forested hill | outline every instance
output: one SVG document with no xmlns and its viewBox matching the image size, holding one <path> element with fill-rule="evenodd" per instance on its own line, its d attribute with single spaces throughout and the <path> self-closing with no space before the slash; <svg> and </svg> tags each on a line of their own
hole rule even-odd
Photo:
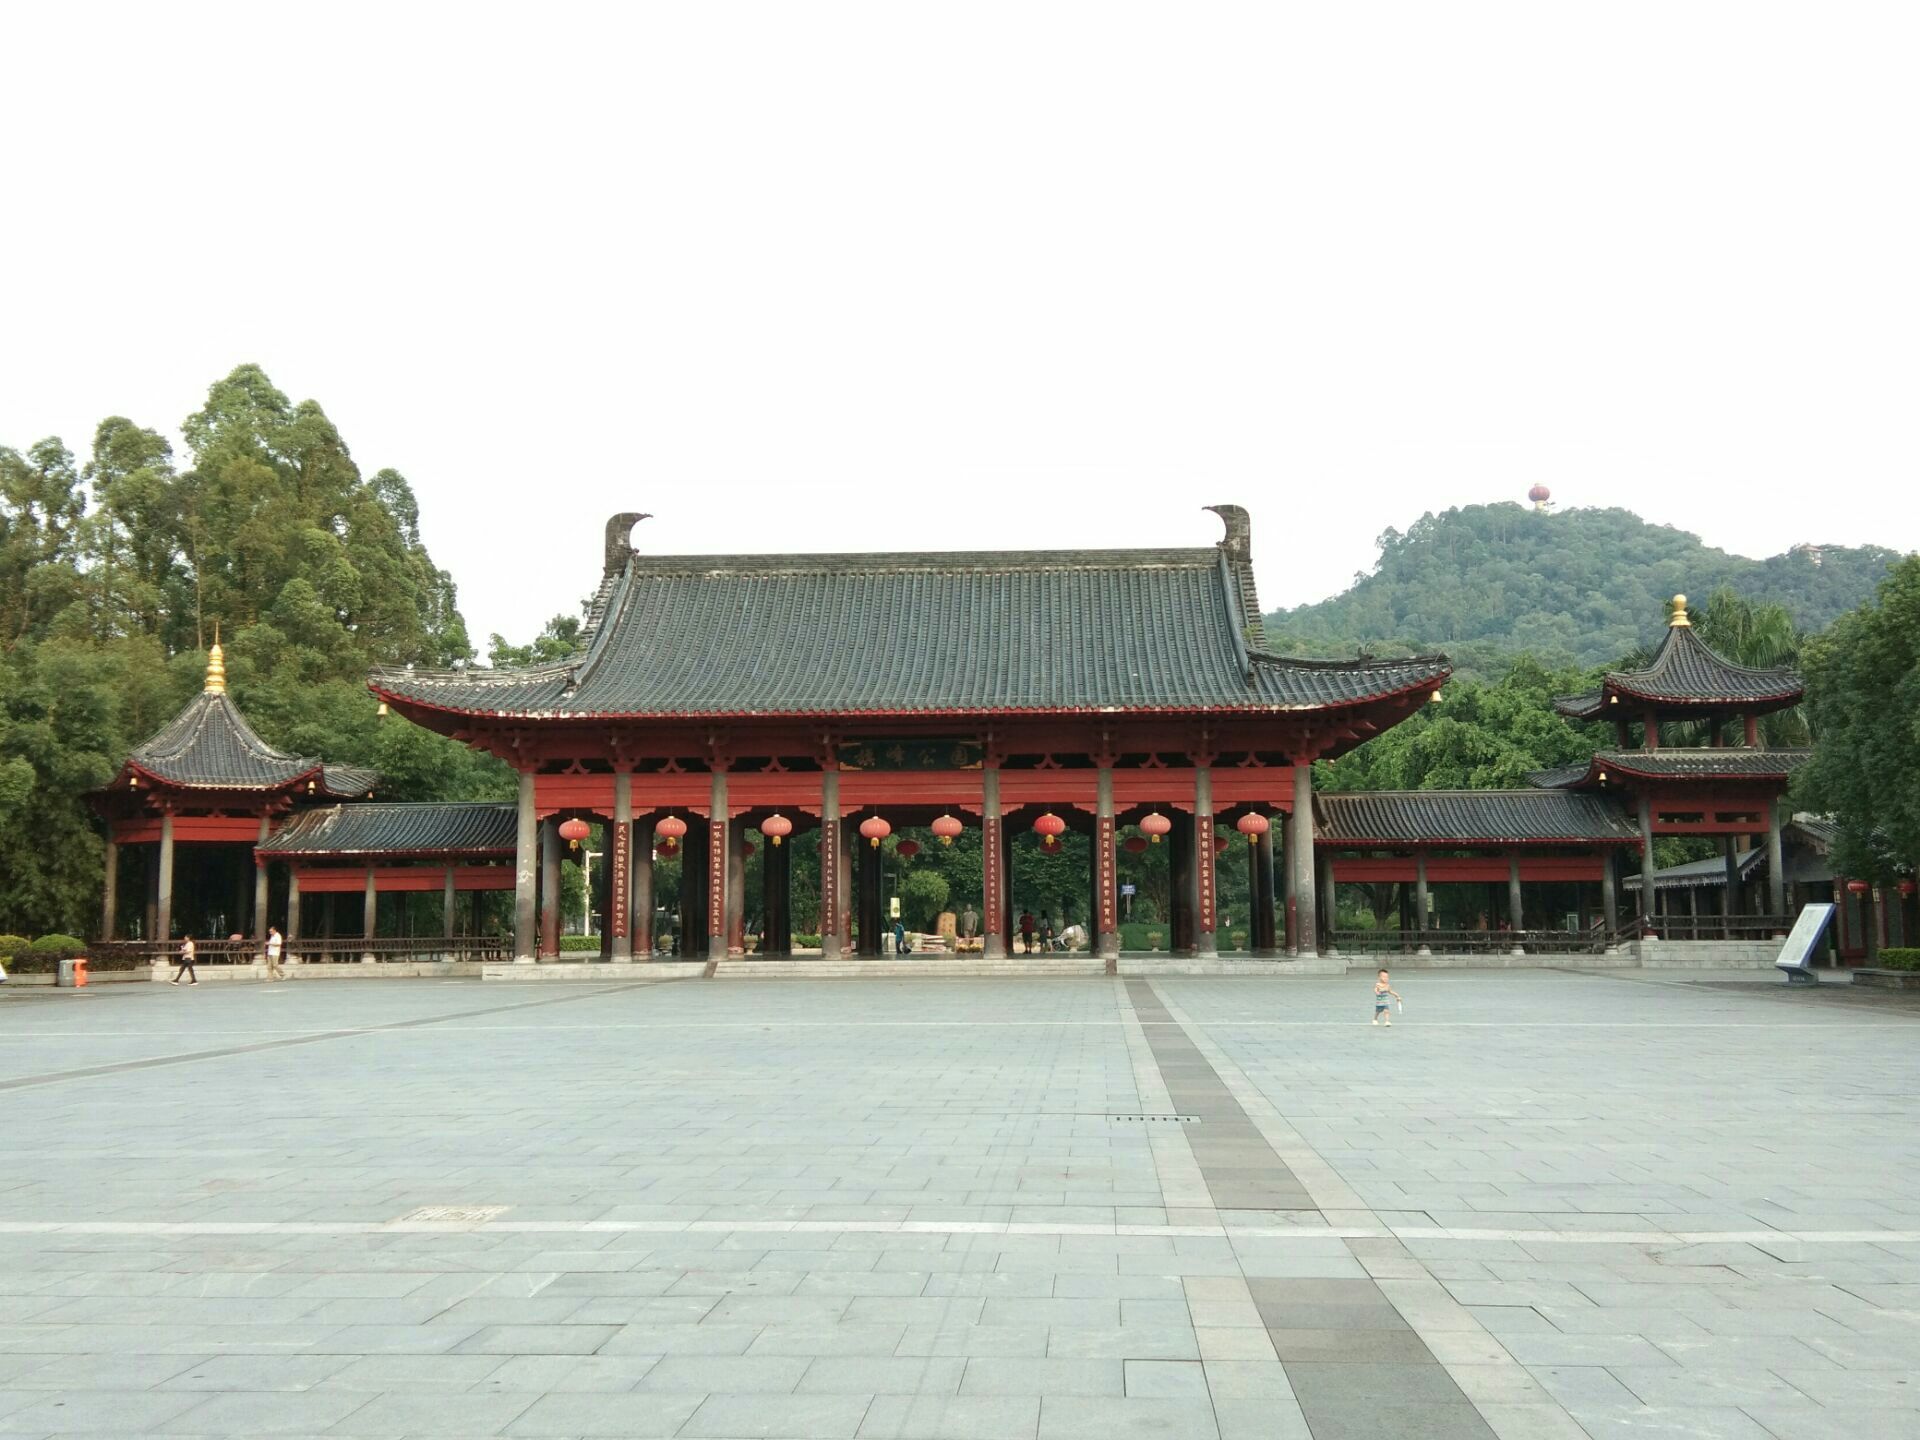
<svg viewBox="0 0 1920 1440">
<path fill-rule="evenodd" d="M 1596 508 L 1545 514 L 1511 503 L 1465 507 L 1423 516 L 1403 534 L 1391 528 L 1380 537 L 1379 563 L 1340 596 L 1267 616 L 1268 648 L 1311 655 L 1445 651 L 1464 672 L 1492 672 L 1512 655 L 1528 650 L 1549 665 L 1600 666 L 1656 639 L 1665 603 L 1676 592 L 1703 602 L 1716 587 L 1730 585 L 1746 599 L 1783 604 L 1803 631 L 1815 631 L 1867 600 L 1898 555 L 1881 547 L 1801 546 L 1762 561 L 1730 555 L 1679 529 L 1649 523 L 1624 509 Z"/>
</svg>

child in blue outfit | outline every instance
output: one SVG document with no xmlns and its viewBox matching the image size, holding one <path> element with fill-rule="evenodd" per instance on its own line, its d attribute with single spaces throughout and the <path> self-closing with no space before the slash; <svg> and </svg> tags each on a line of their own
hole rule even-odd
<svg viewBox="0 0 1920 1440">
<path fill-rule="evenodd" d="M 1388 969 L 1379 969 L 1374 992 L 1374 1014 L 1372 1022 L 1376 1026 L 1384 1024 L 1390 1028 L 1391 1024 L 1389 1005 L 1389 998 L 1394 1001 L 1400 1000 L 1398 993 L 1391 988 Z"/>
</svg>

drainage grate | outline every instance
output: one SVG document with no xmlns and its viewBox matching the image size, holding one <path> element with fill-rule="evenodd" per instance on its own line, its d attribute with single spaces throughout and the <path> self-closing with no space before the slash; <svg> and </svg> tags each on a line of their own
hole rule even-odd
<svg viewBox="0 0 1920 1440">
<path fill-rule="evenodd" d="M 394 1223 L 485 1223 L 506 1212 L 511 1207 L 505 1206 L 424 1206 L 400 1217 Z"/>
<path fill-rule="evenodd" d="M 1199 1117 L 1190 1115 L 1172 1114 L 1137 1114 L 1133 1115 L 1110 1115 L 1105 1118 L 1116 1121 L 1156 1124 L 1185 1124 L 1198 1123 Z"/>
</svg>

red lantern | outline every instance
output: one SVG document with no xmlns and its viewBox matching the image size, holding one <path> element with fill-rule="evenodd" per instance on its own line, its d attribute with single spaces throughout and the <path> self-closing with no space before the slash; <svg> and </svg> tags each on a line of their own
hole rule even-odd
<svg viewBox="0 0 1920 1440">
<path fill-rule="evenodd" d="M 882 840 L 892 833 L 890 823 L 877 815 L 862 822 L 859 828 L 860 834 L 869 840 L 872 847 L 877 848 Z"/>
<path fill-rule="evenodd" d="M 1128 852 L 1136 854 L 1145 852 L 1148 848 L 1148 842 L 1145 838 L 1136 835 L 1127 837 L 1123 842 L 1123 846 Z"/>
<path fill-rule="evenodd" d="M 591 826 L 584 820 L 577 818 L 571 818 L 560 824 L 558 832 L 561 838 L 567 840 L 570 849 L 578 850 L 581 842 L 591 835 Z"/>
<path fill-rule="evenodd" d="M 1217 853 L 1221 853 L 1225 851 L 1230 843 L 1228 837 L 1217 833 L 1214 840 L 1214 847 Z"/>
<path fill-rule="evenodd" d="M 783 838 L 791 834 L 793 827 L 792 821 L 786 817 L 776 813 L 763 820 L 758 828 L 774 847 L 781 846 Z"/>
<path fill-rule="evenodd" d="M 1898 888 L 1900 895 L 1904 898 L 1911 898 L 1916 892 L 1916 882 L 1911 877 L 1898 881 Z"/>
<path fill-rule="evenodd" d="M 1067 827 L 1066 823 L 1061 817 L 1049 812 L 1041 815 L 1033 823 L 1033 830 L 1044 838 L 1056 838 L 1064 833 Z"/>
<path fill-rule="evenodd" d="M 949 814 L 943 814 L 932 822 L 931 829 L 943 845 L 951 845 L 956 837 L 962 833 L 964 827 L 962 822 Z"/>
<path fill-rule="evenodd" d="M 656 823 L 655 834 L 669 841 L 678 841 L 686 835 L 688 828 L 686 821 L 674 815 L 667 815 Z"/>
<path fill-rule="evenodd" d="M 1172 828 L 1172 821 L 1163 815 L 1155 811 L 1142 818 L 1138 826 L 1139 830 L 1149 838 L 1151 843 L 1158 844 L 1162 837 L 1170 833 Z"/>
<path fill-rule="evenodd" d="M 1051 854 L 1056 854 L 1063 848 L 1060 838 L 1056 835 L 1048 834 L 1041 837 L 1041 848 L 1044 853 Z"/>
<path fill-rule="evenodd" d="M 751 858 L 756 852 L 756 847 L 750 842 L 743 840 L 741 846 L 743 858 Z"/>
<path fill-rule="evenodd" d="M 1860 879 L 1854 879 L 1847 882 L 1846 887 L 1849 892 L 1857 896 L 1864 895 L 1869 891 L 1871 887 L 1868 881 Z"/>
<path fill-rule="evenodd" d="M 1256 844 L 1260 838 L 1270 830 L 1270 822 L 1266 817 L 1257 813 L 1250 812 L 1241 816 L 1235 826 L 1246 838 L 1249 844 Z"/>
<path fill-rule="evenodd" d="M 678 855 L 680 850 L 679 840 L 669 837 L 660 841 L 656 847 L 658 854 L 670 859 Z"/>
<path fill-rule="evenodd" d="M 895 853 L 902 858 L 910 859 L 919 853 L 920 847 L 917 842 L 910 839 L 904 839 L 896 844 Z"/>
</svg>

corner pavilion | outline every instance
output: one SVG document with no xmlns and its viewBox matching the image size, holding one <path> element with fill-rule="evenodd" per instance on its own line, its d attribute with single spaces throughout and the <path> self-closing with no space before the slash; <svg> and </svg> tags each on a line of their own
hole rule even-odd
<svg viewBox="0 0 1920 1440">
<path fill-rule="evenodd" d="M 368 682 L 377 697 L 410 720 L 500 756 L 518 771 L 515 959 L 554 949 L 552 903 L 536 921 L 536 890 L 557 894 L 558 820 L 590 818 L 611 826 L 608 919 L 613 959 L 652 951 L 651 837 L 663 821 L 685 826 L 681 954 L 741 955 L 746 832 L 774 819 L 819 832 L 823 955 L 880 951 L 882 880 L 879 853 L 860 833 L 952 817 L 982 830 L 986 955 L 1008 952 L 1015 834 L 1045 813 L 1092 837 L 1091 912 L 1095 952 L 1118 957 L 1116 831 L 1155 813 L 1170 819 L 1174 946 L 1203 956 L 1215 953 L 1215 833 L 1249 814 L 1275 818 L 1255 841 L 1253 947 L 1268 954 L 1317 945 L 1311 762 L 1339 755 L 1432 701 L 1451 669 L 1443 657 L 1335 662 L 1288 659 L 1266 652 L 1245 510 L 1215 505 L 1227 532 L 1213 548 L 866 555 L 648 556 L 632 549 L 637 514 L 614 515 L 606 527 L 603 575 L 577 656 L 553 664 L 498 671 L 379 670 Z M 768 848 L 765 951 L 789 950 L 787 852 Z"/>
</svg>

